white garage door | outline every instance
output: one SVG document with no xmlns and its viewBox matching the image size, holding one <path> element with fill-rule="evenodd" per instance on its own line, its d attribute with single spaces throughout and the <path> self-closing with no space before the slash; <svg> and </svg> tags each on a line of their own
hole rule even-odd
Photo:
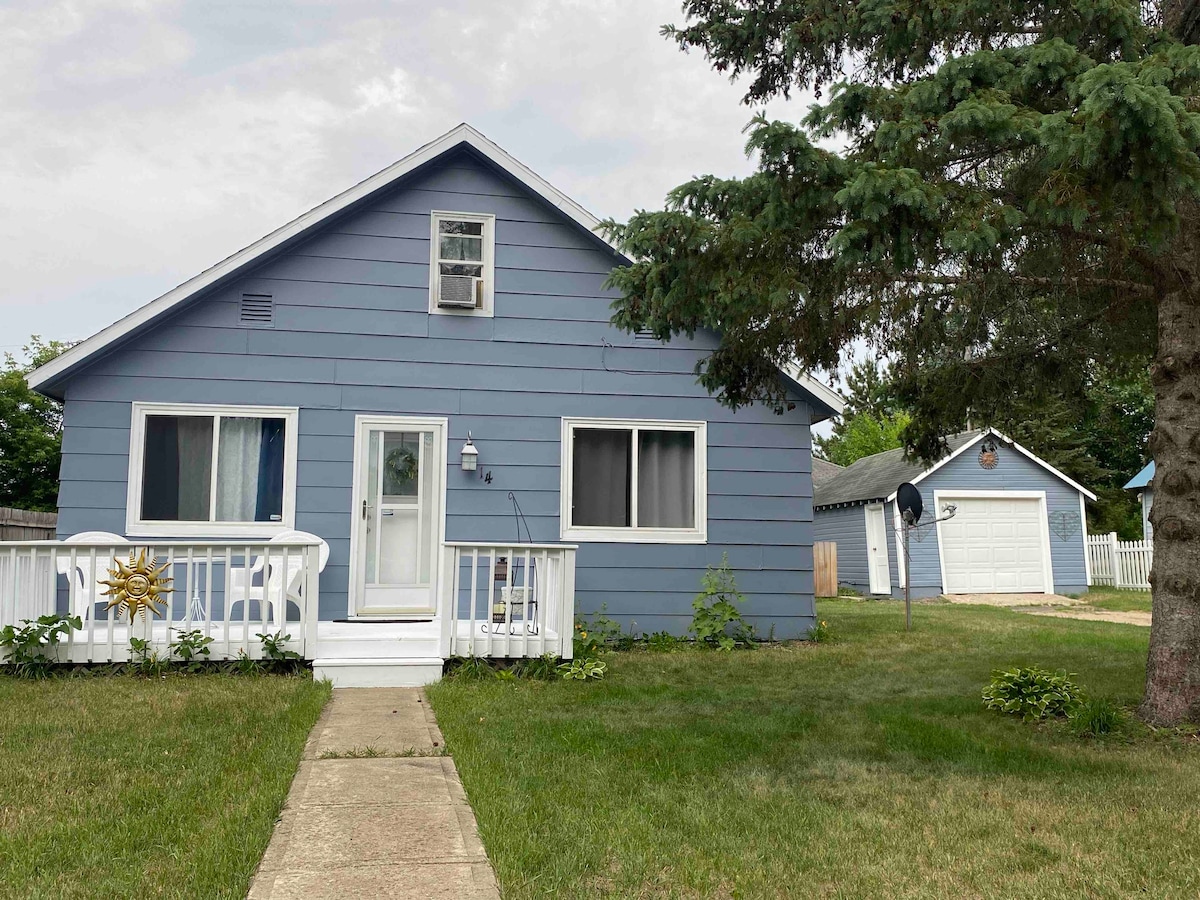
<svg viewBox="0 0 1200 900">
<path fill-rule="evenodd" d="M 940 495 L 938 509 L 947 503 L 957 504 L 956 516 L 941 524 L 941 550 L 945 574 L 944 590 L 947 594 L 1047 592 L 1044 538 L 1045 531 L 1041 501 L 1036 498 L 971 498 Z"/>
</svg>

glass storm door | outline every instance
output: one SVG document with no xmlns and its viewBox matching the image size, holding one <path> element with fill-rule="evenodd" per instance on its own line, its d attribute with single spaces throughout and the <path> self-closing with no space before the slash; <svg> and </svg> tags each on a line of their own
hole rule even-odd
<svg viewBox="0 0 1200 900">
<path fill-rule="evenodd" d="M 356 530 L 356 614 L 403 616 L 436 612 L 435 584 L 438 572 L 442 494 L 443 434 L 442 425 L 397 419 L 360 422 L 356 479 L 358 507 L 355 511 Z"/>
</svg>

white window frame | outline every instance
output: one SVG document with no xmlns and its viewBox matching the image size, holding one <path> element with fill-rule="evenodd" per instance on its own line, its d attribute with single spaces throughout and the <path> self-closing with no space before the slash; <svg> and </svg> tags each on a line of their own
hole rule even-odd
<svg viewBox="0 0 1200 900">
<path fill-rule="evenodd" d="M 684 421 L 563 417 L 561 431 L 560 488 L 560 539 L 582 542 L 707 544 L 707 423 L 702 421 Z M 689 431 L 694 434 L 694 509 L 696 528 L 657 528 L 632 525 L 628 527 L 598 526 L 574 526 L 570 519 L 573 506 L 573 433 L 576 428 L 630 431 L 632 444 L 630 475 L 631 520 L 636 524 L 638 495 L 638 432 L 647 430 L 684 432 Z"/>
<path fill-rule="evenodd" d="M 458 316 L 494 317 L 495 257 L 495 215 L 487 214 L 435 210 L 431 212 L 430 253 L 430 281 L 429 310 L 430 314 Z M 440 271 L 439 266 L 439 223 L 446 220 L 482 223 L 483 275 L 483 304 L 481 308 L 463 309 L 441 308 L 438 304 Z"/>
<path fill-rule="evenodd" d="M 135 401 L 132 405 L 129 463 L 127 479 L 126 535 L 132 537 L 167 537 L 268 538 L 295 528 L 298 407 L 284 407 L 154 403 Z M 145 430 L 146 417 L 151 415 L 178 416 L 246 417 L 281 418 L 285 420 L 284 475 L 282 516 L 280 521 L 265 522 L 175 521 L 141 519 Z M 219 421 L 214 421 L 213 459 L 210 489 L 215 493 L 218 469 Z M 210 510 L 215 509 L 215 501 L 210 499 Z"/>
</svg>

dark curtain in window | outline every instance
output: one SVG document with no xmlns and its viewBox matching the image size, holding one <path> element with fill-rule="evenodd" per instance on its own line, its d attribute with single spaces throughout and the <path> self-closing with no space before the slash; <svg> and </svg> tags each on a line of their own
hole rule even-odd
<svg viewBox="0 0 1200 900">
<path fill-rule="evenodd" d="M 285 419 L 262 419 L 262 436 L 258 466 L 257 497 L 255 522 L 282 521 L 284 468 Z"/>
<path fill-rule="evenodd" d="M 573 504 L 572 525 L 579 526 L 627 527 L 631 525 L 630 509 L 632 432 L 628 431 L 601 429 L 575 429 L 573 456 Z"/>
<path fill-rule="evenodd" d="M 145 421 L 145 436 L 142 491 L 142 520 L 178 520 L 179 496 L 179 462 L 177 418 L 168 416 L 148 416 Z"/>
</svg>

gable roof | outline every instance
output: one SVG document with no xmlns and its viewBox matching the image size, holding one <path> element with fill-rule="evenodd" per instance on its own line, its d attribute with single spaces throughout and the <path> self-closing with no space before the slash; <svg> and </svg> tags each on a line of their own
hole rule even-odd
<svg viewBox="0 0 1200 900">
<path fill-rule="evenodd" d="M 1123 487 L 1127 490 L 1142 489 L 1150 486 L 1155 474 L 1155 461 L 1151 461 Z"/>
<path fill-rule="evenodd" d="M 889 450 L 863 458 L 844 468 L 833 478 L 822 484 L 814 482 L 814 507 L 875 501 L 889 502 L 893 500 L 899 485 L 905 482 L 917 484 L 960 455 L 988 435 L 992 435 L 1092 500 L 1096 500 L 1096 495 L 1023 447 L 994 429 L 962 432 L 947 437 L 948 453 L 931 466 L 906 460 L 903 448 Z"/>
<path fill-rule="evenodd" d="M 62 399 L 56 388 L 66 376 L 96 355 L 155 322 L 203 292 L 229 280 L 270 255 L 298 242 L 330 219 L 359 206 L 420 167 L 453 150 L 467 146 L 532 191 L 610 249 L 620 262 L 628 264 L 632 261 L 602 234 L 601 221 L 471 126 L 463 123 L 374 175 L 312 209 L 76 345 L 26 376 L 30 388 Z M 845 403 L 837 393 L 791 364 L 780 367 L 781 373 L 833 414 L 841 413 Z"/>
</svg>

